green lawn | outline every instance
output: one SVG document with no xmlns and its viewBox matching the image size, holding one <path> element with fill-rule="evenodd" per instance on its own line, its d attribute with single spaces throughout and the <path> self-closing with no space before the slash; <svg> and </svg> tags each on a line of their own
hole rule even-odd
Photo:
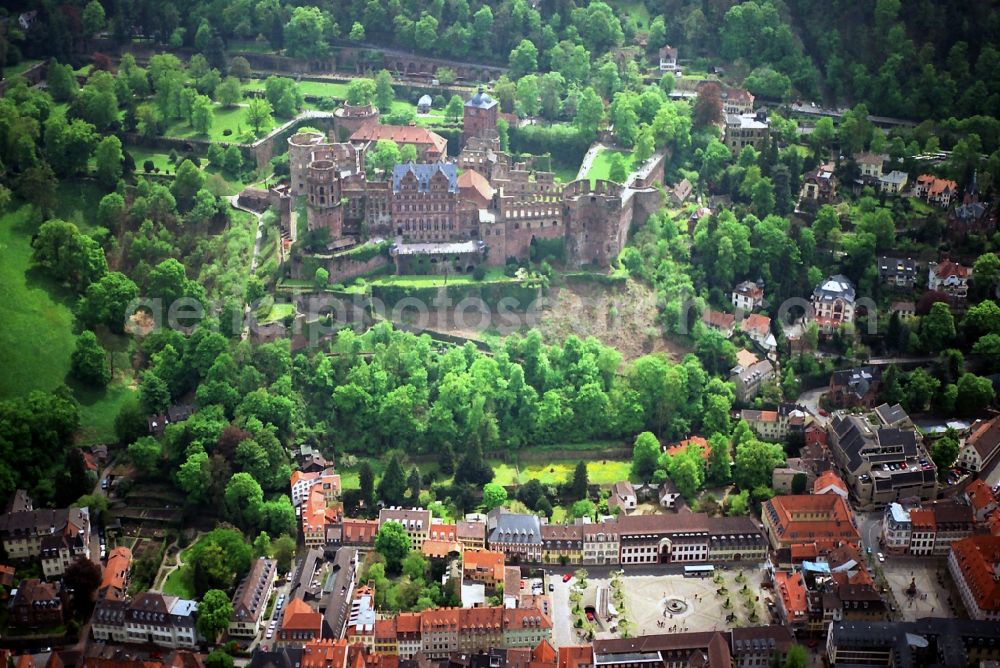
<svg viewBox="0 0 1000 668">
<path fill-rule="evenodd" d="M 298 84 L 299 89 L 304 96 L 315 97 L 331 97 L 340 100 L 346 99 L 348 87 L 347 83 L 304 81 Z M 244 83 L 242 87 L 244 91 L 264 91 L 264 79 L 254 79 Z"/>
<path fill-rule="evenodd" d="M 51 390 L 65 382 L 75 341 L 72 306 L 76 298 L 30 268 L 31 249 L 29 240 L 39 224 L 32 220 L 29 206 L 0 216 L 0 247 L 4 260 L 0 265 L 0 316 L 4 324 L 0 331 L 0 398 L 18 396 L 32 390 Z M 106 337 L 102 342 L 112 353 L 115 366 L 115 379 L 109 387 L 97 390 L 70 383 L 81 410 L 81 442 L 88 444 L 109 441 L 114 435 L 114 420 L 121 406 L 133 392 L 131 370 L 128 364 L 128 342 L 122 337 Z M 86 186 L 64 181 L 60 186 L 58 210 L 70 210 L 75 200 L 83 213 L 65 218 L 82 224 L 85 230 L 96 206 L 86 207 L 95 195 Z"/>
<path fill-rule="evenodd" d="M 0 315 L 3 325 L 0 330 L 0 399 L 20 395 L 32 390 L 51 390 L 64 382 L 75 340 L 70 298 L 49 280 L 30 269 L 31 250 L 30 241 L 39 224 L 32 219 L 31 207 L 25 206 L 0 217 L 0 247 L 4 260 L 0 265 Z"/>
<path fill-rule="evenodd" d="M 616 12 L 620 8 L 622 12 L 626 13 L 632 16 L 639 30 L 644 31 L 648 30 L 650 19 L 649 12 L 643 0 L 628 0 L 618 3 L 611 3 Z"/>
<path fill-rule="evenodd" d="M 463 274 L 450 274 L 446 277 L 442 275 L 388 275 L 367 282 L 371 285 L 391 285 L 420 288 L 433 287 L 440 287 L 446 285 L 462 285 L 489 281 L 506 282 L 517 280 L 505 275 L 503 268 L 494 267 L 487 270 L 486 277 L 481 281 L 476 281 L 471 275 Z"/>
<path fill-rule="evenodd" d="M 251 126 L 246 120 L 246 107 L 225 107 L 215 104 L 213 125 L 208 136 L 198 134 L 190 125 L 183 121 L 177 121 L 170 125 L 164 134 L 169 137 L 207 139 L 214 141 L 222 141 L 237 142 L 242 134 L 251 130 Z M 261 135 L 266 134 L 274 125 L 262 128 Z M 228 136 L 223 133 L 227 130 L 231 131 Z M 279 120 L 274 122 L 280 124 Z"/>
<path fill-rule="evenodd" d="M 263 324 L 274 322 L 281 320 L 290 315 L 294 315 L 295 311 L 295 305 L 290 303 L 275 303 L 272 307 L 267 317 L 260 322 Z"/>
<path fill-rule="evenodd" d="M 562 183 L 569 183 L 575 181 L 580 167 L 571 168 L 556 166 L 553 170 L 556 180 Z"/>
<path fill-rule="evenodd" d="M 3 68 L 3 74 L 4 78 L 7 78 L 18 75 L 24 72 L 28 69 L 42 61 L 39 60 L 22 60 L 21 62 L 15 65 L 7 66 Z"/>
<path fill-rule="evenodd" d="M 160 173 L 165 173 L 169 170 L 172 171 L 174 167 L 169 160 L 169 153 L 160 152 L 143 147 L 132 145 L 125 145 L 124 150 L 132 155 L 135 162 L 137 174 L 143 174 L 144 170 L 143 166 L 146 160 L 151 160 L 156 168 L 160 168 Z"/>
<path fill-rule="evenodd" d="M 196 594 L 193 581 L 193 571 L 188 567 L 184 566 L 171 572 L 163 584 L 162 589 L 164 594 L 175 596 L 186 599 L 192 599 L 196 598 Z"/>
<path fill-rule="evenodd" d="M 620 153 L 625 156 L 626 169 L 630 172 L 634 169 L 633 160 L 630 152 L 624 151 L 617 151 L 609 149 L 604 149 L 599 152 L 593 161 L 586 175 L 593 182 L 600 179 L 608 181 L 610 173 L 612 156 L 616 153 Z"/>
<path fill-rule="evenodd" d="M 520 466 L 491 461 L 495 475 L 494 482 L 504 485 L 523 484 L 532 479 L 537 479 L 544 484 L 556 484 L 564 482 L 570 478 L 579 459 L 555 459 L 543 464 L 527 462 Z M 627 460 L 604 460 L 600 461 L 587 461 L 587 467 L 590 484 L 610 485 L 621 480 L 627 480 L 630 474 L 631 462 Z"/>
</svg>

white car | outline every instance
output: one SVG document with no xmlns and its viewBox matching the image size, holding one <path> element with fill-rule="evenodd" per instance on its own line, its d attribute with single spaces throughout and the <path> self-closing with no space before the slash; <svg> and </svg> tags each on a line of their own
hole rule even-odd
<svg viewBox="0 0 1000 668">
<path fill-rule="evenodd" d="M 271 639 L 273 636 L 274 630 L 271 628 L 269 628 L 266 633 L 266 639 Z"/>
<path fill-rule="evenodd" d="M 879 552 L 877 554 L 877 558 L 880 563 L 884 563 L 885 561 L 885 557 L 883 553 Z"/>
</svg>

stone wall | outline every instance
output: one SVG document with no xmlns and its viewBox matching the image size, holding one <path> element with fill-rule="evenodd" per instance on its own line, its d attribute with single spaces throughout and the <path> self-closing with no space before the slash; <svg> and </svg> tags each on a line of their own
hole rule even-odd
<svg viewBox="0 0 1000 668">
<path fill-rule="evenodd" d="M 26 69 L 18 75 L 0 80 L 0 96 L 4 95 L 8 87 L 19 77 L 27 81 L 29 86 L 33 86 L 41 82 L 47 76 L 47 62 L 43 61 L 32 66 Z"/>
</svg>

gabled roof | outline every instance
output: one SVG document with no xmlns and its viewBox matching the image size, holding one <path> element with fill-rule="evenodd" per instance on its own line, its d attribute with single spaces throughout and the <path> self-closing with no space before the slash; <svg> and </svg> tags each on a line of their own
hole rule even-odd
<svg viewBox="0 0 1000 668">
<path fill-rule="evenodd" d="M 1000 452 L 1000 415 L 988 421 L 978 421 L 972 425 L 972 432 L 966 440 L 966 446 L 974 448 L 979 455 L 984 464 L 988 462 Z"/>
<path fill-rule="evenodd" d="M 1000 570 L 1000 537 L 996 536 L 979 535 L 966 538 L 952 543 L 952 549 L 956 562 L 979 609 L 987 613 L 1000 611 L 1000 579 L 996 575 Z"/>
<path fill-rule="evenodd" d="M 353 133 L 350 138 L 350 142 L 376 142 L 383 139 L 393 141 L 399 144 L 411 144 L 421 146 L 432 146 L 443 155 L 447 148 L 447 139 L 425 128 L 416 126 L 405 126 L 371 123 L 363 126 Z"/>
<path fill-rule="evenodd" d="M 418 192 L 429 192 L 432 180 L 441 175 L 446 179 L 448 193 L 458 193 L 458 186 L 455 165 L 448 163 L 423 164 L 408 163 L 394 165 L 392 176 L 392 186 L 394 192 L 399 192 L 403 179 L 416 178 Z"/>
<path fill-rule="evenodd" d="M 486 200 L 491 200 L 495 192 L 486 178 L 478 172 L 472 169 L 467 169 L 458 176 L 457 184 L 460 191 L 473 191 Z"/>
</svg>

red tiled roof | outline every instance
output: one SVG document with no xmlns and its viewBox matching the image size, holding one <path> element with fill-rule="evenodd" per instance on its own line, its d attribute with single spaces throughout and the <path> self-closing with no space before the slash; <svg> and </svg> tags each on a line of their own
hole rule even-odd
<svg viewBox="0 0 1000 668">
<path fill-rule="evenodd" d="M 846 493 L 849 490 L 843 480 L 835 473 L 831 470 L 828 470 L 820 475 L 816 480 L 813 487 L 813 492 L 817 494 L 821 493 L 826 488 L 832 485 L 837 487 Z"/>
<path fill-rule="evenodd" d="M 720 329 L 728 329 L 733 327 L 735 323 L 735 315 L 710 309 L 706 309 L 703 313 L 702 320 L 708 326 Z"/>
<path fill-rule="evenodd" d="M 936 520 L 934 512 L 928 509 L 911 510 L 909 514 L 913 531 L 919 529 L 932 531 L 936 530 Z"/>
<path fill-rule="evenodd" d="M 286 606 L 281 627 L 282 631 L 314 631 L 317 637 L 321 634 L 323 615 L 315 611 L 306 603 L 300 599 L 293 599 Z"/>
<path fill-rule="evenodd" d="M 474 570 L 487 571 L 496 582 L 502 582 L 504 577 L 505 554 L 501 552 L 485 550 L 470 550 L 464 552 L 463 557 L 465 570 Z"/>
<path fill-rule="evenodd" d="M 344 639 L 314 639 L 304 644 L 301 662 L 301 668 L 341 668 L 346 665 L 348 649 L 348 642 Z"/>
<path fill-rule="evenodd" d="M 937 277 L 943 279 L 953 275 L 959 277 L 967 277 L 970 272 L 969 268 L 949 260 L 946 260 L 939 263 L 934 270 Z"/>
<path fill-rule="evenodd" d="M 578 668 L 580 667 L 593 664 L 593 649 L 592 645 L 587 645 L 583 646 L 561 646 L 559 649 L 558 668 Z"/>
<path fill-rule="evenodd" d="M 770 522 L 779 541 L 783 544 L 790 546 L 803 543 L 815 543 L 821 551 L 827 551 L 844 542 L 856 545 L 860 539 L 852 513 L 843 497 L 837 494 L 823 494 L 819 495 L 791 495 L 775 497 L 766 502 L 764 510 L 765 518 Z M 823 519 L 816 519 L 817 515 Z"/>
<path fill-rule="evenodd" d="M 788 573 L 778 570 L 774 575 L 777 588 L 780 594 L 785 611 L 793 619 L 806 616 L 807 608 L 807 591 L 800 573 L 794 572 Z"/>
<path fill-rule="evenodd" d="M 467 169 L 458 176 L 457 183 L 460 190 L 474 190 L 478 195 L 487 200 L 491 200 L 495 192 L 485 177 L 472 169 Z"/>
<path fill-rule="evenodd" d="M 349 140 L 353 142 L 376 142 L 383 139 L 393 141 L 399 144 L 409 144 L 434 147 L 442 156 L 447 150 L 447 139 L 425 128 L 414 126 L 405 126 L 381 124 L 366 124 L 353 133 Z"/>
<path fill-rule="evenodd" d="M 744 332 L 753 332 L 765 337 L 770 331 L 771 319 L 763 315 L 754 313 L 746 317 L 741 323 L 741 330 Z"/>
<path fill-rule="evenodd" d="M 985 612 L 1000 611 L 1000 580 L 994 575 L 1000 568 L 1000 536 L 977 535 L 960 540 L 952 543 L 952 549 L 960 571 L 980 610 Z"/>
<path fill-rule="evenodd" d="M 107 590 L 104 596 L 116 598 L 124 593 L 127 576 L 132 560 L 132 553 L 130 549 L 124 546 L 114 547 L 110 553 L 103 574 L 99 590 Z"/>
</svg>

